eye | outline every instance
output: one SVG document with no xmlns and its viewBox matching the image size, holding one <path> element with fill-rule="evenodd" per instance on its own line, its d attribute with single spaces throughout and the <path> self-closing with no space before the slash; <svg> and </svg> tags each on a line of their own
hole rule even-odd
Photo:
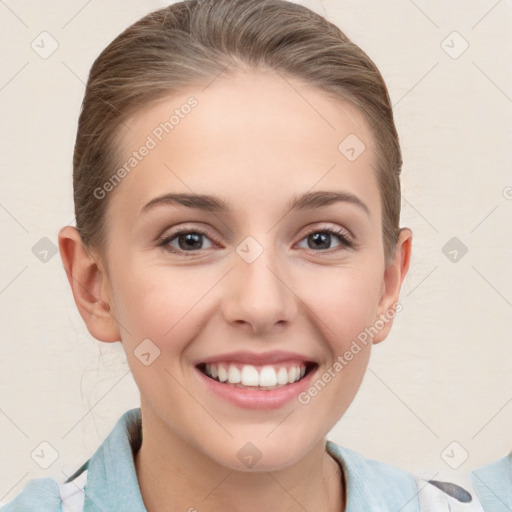
<svg viewBox="0 0 512 512">
<path fill-rule="evenodd" d="M 213 244 L 208 247 L 203 247 L 202 244 L 203 237 L 211 241 L 207 234 L 199 230 L 186 230 L 185 229 L 175 232 L 165 237 L 159 242 L 159 246 L 162 246 L 166 250 L 170 252 L 182 255 L 183 253 L 199 251 L 198 250 L 211 248 Z"/>
<path fill-rule="evenodd" d="M 184 229 L 174 232 L 161 239 L 158 245 L 162 247 L 167 251 L 182 256 L 194 256 L 196 252 L 205 249 L 209 249 L 213 247 L 212 238 L 206 233 L 200 230 Z M 354 248 L 354 243 L 347 231 L 340 228 L 325 228 L 312 231 L 305 237 L 301 241 L 305 240 L 309 243 L 307 249 L 312 249 L 316 252 L 321 252 L 330 249 L 333 237 L 339 241 L 338 247 L 345 248 Z M 210 245 L 206 247 L 203 245 L 204 239 L 208 240 Z"/>
<path fill-rule="evenodd" d="M 347 248 L 353 248 L 354 244 L 349 234 L 344 230 L 340 228 L 329 228 L 327 229 L 317 229 L 309 233 L 306 237 L 301 240 L 307 240 L 309 249 L 320 249 L 325 250 L 330 248 L 329 245 L 331 244 L 333 236 L 340 242 L 340 246 Z"/>
</svg>

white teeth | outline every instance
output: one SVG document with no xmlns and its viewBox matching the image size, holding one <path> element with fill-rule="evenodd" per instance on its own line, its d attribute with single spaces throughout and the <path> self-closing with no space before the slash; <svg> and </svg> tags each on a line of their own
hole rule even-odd
<svg viewBox="0 0 512 512">
<path fill-rule="evenodd" d="M 219 365 L 218 368 L 218 378 L 220 382 L 226 382 L 228 379 L 228 374 L 225 368 L 221 365 Z M 213 374 L 211 374 L 212 376 L 213 378 Z"/>
<path fill-rule="evenodd" d="M 281 367 L 277 373 L 277 383 L 281 385 L 288 384 L 288 372 L 285 367 Z"/>
<path fill-rule="evenodd" d="M 241 383 L 246 386 L 259 386 L 259 375 L 257 370 L 254 366 L 244 365 L 241 371 Z"/>
<path fill-rule="evenodd" d="M 277 377 L 275 369 L 271 366 L 264 366 L 261 370 L 259 377 L 259 386 L 268 387 L 277 385 Z"/>
<path fill-rule="evenodd" d="M 229 383 L 235 384 L 241 382 L 241 374 L 237 367 L 233 365 L 230 365 L 228 371 L 228 379 Z"/>
<path fill-rule="evenodd" d="M 259 369 L 252 365 L 243 365 L 241 370 L 234 364 L 225 365 L 221 364 L 205 364 L 205 373 L 209 376 L 221 382 L 228 382 L 231 384 L 241 384 L 242 386 L 255 387 L 272 388 L 294 383 L 304 377 L 306 370 L 304 365 L 296 365 L 289 368 L 281 367 L 277 370 L 275 366 L 266 365 Z"/>
</svg>

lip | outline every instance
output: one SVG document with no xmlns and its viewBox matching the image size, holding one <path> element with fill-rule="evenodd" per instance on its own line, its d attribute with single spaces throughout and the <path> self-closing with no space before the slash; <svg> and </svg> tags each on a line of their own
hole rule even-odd
<svg viewBox="0 0 512 512">
<path fill-rule="evenodd" d="M 238 351 L 214 356 L 196 361 L 195 365 L 196 367 L 203 363 L 207 364 L 218 363 L 231 363 L 248 364 L 256 366 L 265 365 L 273 365 L 281 363 L 291 363 L 291 362 L 308 364 L 314 362 L 312 359 L 300 354 L 286 351 L 272 351 L 261 353 L 257 353 L 245 351 Z"/>
<path fill-rule="evenodd" d="M 278 409 L 294 399 L 301 393 L 305 391 L 311 384 L 313 377 L 317 372 L 319 366 L 315 363 L 302 379 L 296 382 L 271 390 L 246 389 L 219 382 L 207 376 L 196 365 L 195 370 L 199 378 L 213 394 L 237 407 L 247 409 Z M 215 357 L 203 362 L 212 362 L 226 360 L 225 359 Z M 290 360 L 289 353 L 286 360 Z M 247 363 L 247 358 L 243 360 Z M 264 360 L 268 363 L 268 358 Z"/>
</svg>

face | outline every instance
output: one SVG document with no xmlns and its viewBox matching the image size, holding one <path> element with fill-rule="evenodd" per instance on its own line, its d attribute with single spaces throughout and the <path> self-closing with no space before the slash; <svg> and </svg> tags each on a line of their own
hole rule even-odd
<svg viewBox="0 0 512 512">
<path fill-rule="evenodd" d="M 106 188 L 108 243 L 103 288 L 140 393 L 143 414 L 161 434 L 195 449 L 199 455 L 227 467 L 250 471 L 249 456 L 261 457 L 256 469 L 273 470 L 290 466 L 319 444 L 349 406 L 363 378 L 370 352 L 369 329 L 391 309 L 395 287 L 390 292 L 383 251 L 381 203 L 375 170 L 376 155 L 370 133 L 361 116 L 352 107 L 294 79 L 257 72 L 217 79 L 206 88 L 192 88 L 158 103 L 132 117 L 122 133 L 120 148 L 123 163 L 130 162 L 121 182 Z M 366 147 L 357 158 L 341 143 L 350 135 L 357 156 L 362 146 L 354 144 L 354 134 Z M 390 320 L 378 330 L 372 342 L 384 339 Z M 181 198 L 162 197 L 171 194 L 182 194 Z"/>
</svg>

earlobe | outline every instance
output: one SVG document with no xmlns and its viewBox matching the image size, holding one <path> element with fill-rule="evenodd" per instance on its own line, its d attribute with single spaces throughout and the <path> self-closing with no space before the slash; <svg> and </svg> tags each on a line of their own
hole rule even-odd
<svg viewBox="0 0 512 512">
<path fill-rule="evenodd" d="M 373 344 L 379 343 L 385 339 L 389 333 L 395 316 L 401 309 L 398 303 L 401 286 L 409 268 L 412 246 L 412 231 L 408 228 L 402 228 L 399 233 L 399 237 L 397 242 L 393 259 L 386 267 L 384 277 L 383 293 L 379 304 L 377 320 L 382 327 L 373 338 Z"/>
<path fill-rule="evenodd" d="M 80 314 L 85 323 L 88 330 L 92 336 L 100 341 L 112 342 L 121 340 L 119 327 L 112 314 L 110 300 L 105 291 L 108 281 L 108 277 L 97 261 L 84 245 L 80 234 L 76 228 L 71 226 L 66 226 L 59 231 L 58 240 L 60 254 L 73 295 L 76 304 Z"/>
</svg>

